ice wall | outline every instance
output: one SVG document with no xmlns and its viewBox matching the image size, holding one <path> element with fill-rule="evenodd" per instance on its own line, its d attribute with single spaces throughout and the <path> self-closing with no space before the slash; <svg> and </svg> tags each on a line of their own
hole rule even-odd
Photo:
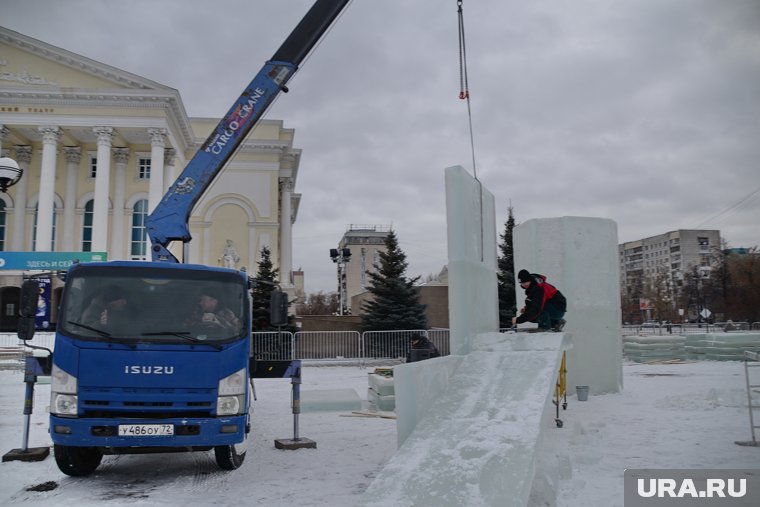
<svg viewBox="0 0 760 507">
<path fill-rule="evenodd" d="M 582 217 L 530 219 L 514 228 L 513 235 L 515 270 L 526 269 L 531 272 L 546 275 L 549 282 L 559 288 L 568 300 L 565 330 L 573 335 L 573 347 L 568 353 L 568 368 L 567 379 L 570 392 L 577 385 L 588 385 L 592 394 L 618 392 L 622 387 L 622 348 L 617 227 L 615 222 L 609 219 Z M 524 301 L 524 292 L 517 283 L 517 307 L 521 307 Z"/>
<path fill-rule="evenodd" d="M 537 465 L 537 452 L 541 444 L 543 431 L 554 431 L 552 396 L 562 352 L 569 336 L 563 333 L 523 334 L 484 333 L 473 338 L 471 352 L 462 358 L 444 393 L 434 399 L 430 407 L 401 447 L 369 486 L 359 505 L 370 507 L 443 507 L 484 506 L 503 507 L 527 505 Z M 395 367 L 394 372 L 412 373 L 417 363 Z M 421 376 L 436 375 L 431 367 Z M 426 366 L 434 366 L 436 360 L 428 360 Z M 397 386 L 397 399 L 402 396 Z"/>
<path fill-rule="evenodd" d="M 494 197 L 481 183 L 470 175 L 460 166 L 445 168 L 445 179 L 447 210 L 448 266 L 449 276 L 449 310 L 451 345 L 451 354 L 467 354 L 470 350 L 473 336 L 479 333 L 498 331 L 498 299 L 496 271 L 497 256 Z"/>
<path fill-rule="evenodd" d="M 524 506 L 528 503 L 538 463 L 537 458 L 544 429 L 554 426 L 551 401 L 562 355 L 569 335 L 562 333 L 526 334 L 498 334 L 498 304 L 496 266 L 496 234 L 493 196 L 459 166 L 446 169 L 449 270 L 449 300 L 452 355 L 398 366 L 394 370 L 399 450 L 370 485 L 360 505 L 384 507 Z"/>
<path fill-rule="evenodd" d="M 424 417 L 431 405 L 445 393 L 450 379 L 464 356 L 454 356 L 450 355 L 423 361 L 396 366 L 394 370 L 394 383 L 399 386 L 403 386 L 403 391 L 396 399 L 397 431 L 397 443 L 400 448 L 419 422 Z"/>
</svg>

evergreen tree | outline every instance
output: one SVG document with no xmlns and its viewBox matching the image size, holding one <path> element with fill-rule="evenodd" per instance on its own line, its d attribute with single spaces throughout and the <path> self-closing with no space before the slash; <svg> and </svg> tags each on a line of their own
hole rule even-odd
<svg viewBox="0 0 760 507">
<path fill-rule="evenodd" d="M 270 250 L 266 246 L 262 248 L 257 271 L 255 277 L 256 282 L 252 291 L 252 327 L 254 332 L 277 330 L 278 329 L 270 324 L 270 310 L 271 294 L 277 283 L 278 270 L 273 268 Z"/>
<path fill-rule="evenodd" d="M 513 209 L 510 205 L 508 209 L 508 218 L 505 224 L 505 230 L 500 236 L 499 253 L 497 264 L 498 296 L 499 302 L 499 324 L 500 328 L 507 328 L 512 326 L 511 318 L 516 315 L 516 301 L 515 284 L 514 261 L 513 238 L 513 231 L 515 224 L 513 213 Z"/>
<path fill-rule="evenodd" d="M 269 247 L 263 247 L 255 278 L 256 282 L 252 290 L 252 326 L 253 332 L 281 331 L 284 333 L 271 335 L 264 338 L 255 340 L 253 344 L 254 354 L 259 359 L 291 359 L 292 353 L 290 335 L 283 332 L 294 332 L 296 327 L 292 324 L 290 316 L 288 325 L 279 327 L 271 325 L 271 302 L 272 292 L 276 289 L 278 270 L 273 268 Z"/>
<path fill-rule="evenodd" d="M 383 330 L 400 330 L 427 329 L 428 324 L 425 312 L 425 305 L 420 303 L 418 290 L 413 286 L 420 278 L 406 279 L 405 274 L 408 264 L 404 253 L 399 247 L 395 232 L 391 230 L 385 240 L 385 252 L 379 252 L 379 265 L 376 272 L 367 272 L 370 284 L 368 288 L 373 297 L 363 305 L 362 326 L 362 331 Z"/>
</svg>

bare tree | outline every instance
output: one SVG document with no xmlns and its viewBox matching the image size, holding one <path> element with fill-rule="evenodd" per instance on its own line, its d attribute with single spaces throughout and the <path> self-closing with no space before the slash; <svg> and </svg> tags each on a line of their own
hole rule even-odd
<svg viewBox="0 0 760 507">
<path fill-rule="evenodd" d="M 296 313 L 299 315 L 331 315 L 337 312 L 339 307 L 339 296 L 337 292 L 333 292 L 325 293 L 321 291 L 315 293 L 311 293 L 306 296 L 304 302 L 296 306 Z"/>
</svg>

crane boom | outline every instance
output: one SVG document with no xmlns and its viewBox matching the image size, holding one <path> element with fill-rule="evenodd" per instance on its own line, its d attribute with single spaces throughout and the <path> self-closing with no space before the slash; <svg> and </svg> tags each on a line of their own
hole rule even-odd
<svg viewBox="0 0 760 507">
<path fill-rule="evenodd" d="M 169 250 L 169 245 L 174 241 L 181 241 L 185 244 L 191 240 L 188 221 L 193 208 L 229 160 L 281 91 L 287 92 L 286 84 L 296 71 L 298 67 L 351 0 L 317 0 L 272 57 L 262 68 L 245 89 L 181 173 L 146 220 L 147 233 L 150 239 L 152 260 L 160 262 L 180 262 Z"/>
</svg>

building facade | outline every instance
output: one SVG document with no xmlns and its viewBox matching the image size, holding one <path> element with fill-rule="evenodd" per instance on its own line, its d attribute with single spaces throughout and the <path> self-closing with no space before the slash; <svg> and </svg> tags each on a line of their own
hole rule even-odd
<svg viewBox="0 0 760 507">
<path fill-rule="evenodd" d="M 675 302 L 686 273 L 696 268 L 702 278 L 709 278 L 713 267 L 715 256 L 721 252 L 720 230 L 677 230 L 662 234 L 625 243 L 619 245 L 619 254 L 621 289 L 622 294 L 642 299 L 641 310 L 647 311 L 644 287 L 653 286 L 659 281 L 666 282 L 670 300 Z"/>
<path fill-rule="evenodd" d="M 15 159 L 23 171 L 21 180 L 0 197 L 0 251 L 31 252 L 105 252 L 109 260 L 150 260 L 150 247 L 143 222 L 215 127 L 219 118 L 189 118 L 177 90 L 0 27 L 0 147 L 2 155 Z M 292 275 L 292 225 L 296 219 L 301 196 L 295 190 L 302 151 L 293 147 L 294 132 L 277 120 L 262 120 L 196 205 L 188 221 L 192 237 L 186 262 L 244 268 L 254 274 L 262 247 L 268 247 L 284 287 L 294 290 L 304 277 Z M 21 272 L 0 271 L 0 299 L 11 301 L 15 296 L 6 290 L 20 286 Z M 182 259 L 181 245 L 173 245 L 173 254 Z M 0 307 L 0 318 L 8 313 Z"/>
<path fill-rule="evenodd" d="M 365 292 L 370 282 L 367 273 L 376 271 L 379 261 L 379 253 L 385 251 L 385 240 L 392 227 L 388 225 L 366 225 L 350 224 L 339 242 L 338 252 L 350 251 L 350 258 L 343 255 L 342 260 L 336 261 L 337 267 L 338 289 L 342 310 L 341 315 L 349 313 L 352 298 L 358 294 Z"/>
</svg>

